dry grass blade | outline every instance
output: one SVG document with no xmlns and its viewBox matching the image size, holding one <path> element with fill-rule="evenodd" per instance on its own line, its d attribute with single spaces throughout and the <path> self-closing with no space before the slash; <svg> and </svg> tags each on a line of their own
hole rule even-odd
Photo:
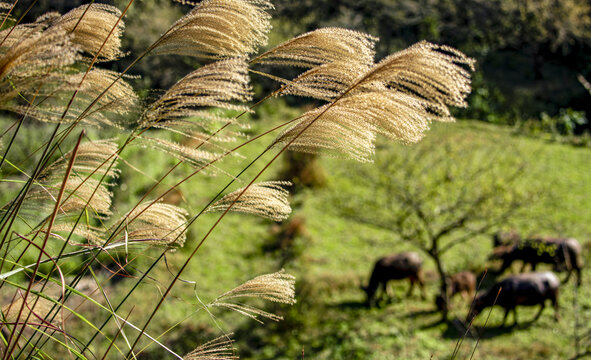
<svg viewBox="0 0 591 360">
<path fill-rule="evenodd" d="M 267 33 L 271 27 L 269 21 L 270 15 L 265 11 L 272 8 L 271 3 L 266 0 L 204 0 L 185 16 L 177 21 L 159 42 L 152 52 L 156 54 L 174 54 L 209 58 L 232 57 L 240 57 L 256 52 L 259 46 L 264 45 L 267 40 Z"/>
<path fill-rule="evenodd" d="M 149 244 L 173 247 L 182 247 L 186 239 L 186 231 L 185 227 L 188 214 L 184 209 L 173 205 L 161 203 L 154 203 L 150 201 L 141 204 L 132 211 L 128 213 L 111 228 L 111 232 L 120 227 L 119 224 L 123 223 L 124 235 L 115 241 L 133 241 L 142 242 Z"/>
<path fill-rule="evenodd" d="M 373 64 L 374 58 L 374 46 L 377 39 L 367 34 L 351 30 L 340 28 L 323 28 L 306 33 L 285 42 L 264 53 L 252 60 L 253 63 L 286 65 L 306 68 L 310 68 L 321 65 L 333 62 L 348 61 L 352 61 L 363 64 Z"/>
<path fill-rule="evenodd" d="M 75 44 L 79 44 L 83 50 L 94 56 L 100 51 L 99 58 L 108 61 L 115 60 L 122 56 L 121 48 L 121 37 L 124 30 L 124 25 L 122 21 L 118 21 L 122 11 L 111 5 L 93 3 L 93 4 L 83 5 L 70 11 L 52 22 L 52 26 L 58 28 L 63 29 L 72 34 L 72 40 Z M 117 25 L 113 33 L 109 36 L 115 24 Z M 103 45 L 104 41 L 109 35 L 107 42 Z"/>
<path fill-rule="evenodd" d="M 151 126 L 162 127 L 177 127 L 184 124 L 199 125 L 195 122 L 182 120 L 188 117 L 196 117 L 203 121 L 211 121 L 216 120 L 227 121 L 231 119 L 226 119 L 204 110 L 207 106 L 243 112 L 248 111 L 248 107 L 234 104 L 233 101 L 250 101 L 252 97 L 248 74 L 248 67 L 243 59 L 232 59 L 219 61 L 202 67 L 191 73 L 180 80 L 164 94 L 161 98 L 154 102 L 144 114 L 141 125 L 145 127 Z M 201 125 L 204 129 L 207 126 Z"/>
<path fill-rule="evenodd" d="M 257 298 L 279 303 L 290 304 L 295 304 L 295 277 L 282 271 L 274 273 L 262 275 L 250 280 L 239 286 L 221 295 L 212 302 L 211 306 L 223 307 L 232 310 L 236 311 L 244 315 L 261 322 L 256 316 L 261 316 L 276 321 L 282 320 L 281 316 L 269 313 L 255 307 L 245 305 L 241 303 L 233 302 L 229 300 L 244 298 Z"/>
<path fill-rule="evenodd" d="M 240 189 L 226 195 L 211 206 L 207 211 L 224 211 L 231 206 L 231 210 L 233 211 L 257 215 L 277 221 L 285 220 L 291 212 L 291 208 L 288 201 L 289 192 L 282 187 L 289 186 L 291 182 L 273 181 L 254 184 L 245 191 Z"/>
<path fill-rule="evenodd" d="M 224 335 L 210 341 L 198 347 L 183 357 L 184 360 L 235 360 L 239 358 L 236 354 L 236 351 L 232 344 L 235 341 L 230 338 L 231 334 Z"/>
</svg>

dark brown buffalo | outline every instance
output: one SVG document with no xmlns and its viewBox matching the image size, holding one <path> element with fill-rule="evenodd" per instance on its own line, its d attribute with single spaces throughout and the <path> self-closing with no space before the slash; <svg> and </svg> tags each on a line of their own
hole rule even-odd
<svg viewBox="0 0 591 360">
<path fill-rule="evenodd" d="M 552 264 L 556 271 L 563 270 L 567 270 L 568 274 L 564 282 L 568 281 L 573 271 L 577 272 L 577 286 L 581 285 L 581 275 L 582 261 L 581 257 L 582 249 L 580 245 L 576 239 L 568 238 L 533 238 L 520 241 L 512 245 L 500 246 L 494 249 L 493 258 L 497 258 L 503 260 L 499 273 L 504 272 L 514 261 L 521 260 L 523 263 L 521 271 L 525 268 L 526 264 L 530 263 L 534 272 L 538 263 L 545 263 Z"/>
<path fill-rule="evenodd" d="M 476 276 L 472 272 L 468 271 L 463 271 L 455 274 L 447 278 L 448 290 L 448 301 L 452 299 L 456 294 L 461 294 L 464 299 L 473 298 L 476 287 Z M 446 306 L 446 302 L 443 296 L 441 294 L 436 297 L 435 302 L 439 310 L 443 310 Z"/>
<path fill-rule="evenodd" d="M 398 280 L 408 278 L 410 282 L 410 286 L 407 295 L 410 296 L 415 283 L 418 283 L 423 293 L 424 285 L 421 272 L 422 260 L 418 253 L 414 252 L 404 252 L 397 254 L 390 255 L 380 259 L 375 263 L 373 271 L 370 278 L 368 286 L 360 286 L 367 293 L 367 303 L 371 305 L 380 285 L 384 293 L 388 294 L 387 284 L 389 280 Z"/>
<path fill-rule="evenodd" d="M 560 282 L 556 276 L 551 272 L 541 272 L 539 273 L 529 273 L 510 276 L 499 282 L 493 285 L 491 289 L 475 298 L 473 306 L 465 321 L 468 323 L 485 308 L 495 305 L 501 306 L 506 310 L 503 322 L 503 326 L 505 324 L 510 311 L 514 312 L 514 323 L 517 324 L 517 315 L 515 310 L 517 306 L 531 306 L 542 305 L 534 320 L 537 320 L 545 307 L 546 300 L 550 300 L 555 310 L 554 316 L 556 321 L 558 320 L 558 295 Z"/>
</svg>

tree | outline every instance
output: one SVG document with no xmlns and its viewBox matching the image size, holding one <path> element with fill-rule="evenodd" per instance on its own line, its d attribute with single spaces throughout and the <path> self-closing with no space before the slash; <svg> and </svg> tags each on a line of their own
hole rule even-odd
<svg viewBox="0 0 591 360">
<path fill-rule="evenodd" d="M 536 191 L 521 184 L 521 175 L 526 171 L 526 163 L 518 154 L 498 151 L 499 147 L 492 142 L 482 143 L 473 149 L 474 140 L 458 135 L 443 138 L 435 137 L 425 140 L 421 144 L 378 156 L 377 165 L 380 175 L 366 167 L 357 178 L 363 188 L 372 189 L 368 196 L 348 194 L 343 194 L 347 199 L 342 212 L 354 221 L 390 231 L 419 249 L 433 261 L 440 277 L 440 290 L 444 300 L 448 304 L 448 286 L 446 279 L 448 274 L 443 256 L 453 248 L 469 241 L 478 235 L 489 232 L 509 223 L 521 213 L 526 199 L 532 200 Z M 446 306 L 442 313 L 446 320 L 448 311 Z"/>
</svg>

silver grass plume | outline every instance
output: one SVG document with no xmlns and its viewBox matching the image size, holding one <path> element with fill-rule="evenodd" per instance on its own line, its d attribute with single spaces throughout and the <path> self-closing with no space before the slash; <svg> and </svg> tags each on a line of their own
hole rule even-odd
<svg viewBox="0 0 591 360">
<path fill-rule="evenodd" d="M 432 44 L 423 40 L 415 45 L 386 57 L 365 74 L 358 83 L 355 90 L 359 91 L 367 87 L 373 88 L 384 85 L 393 90 L 400 91 L 424 100 L 430 111 L 434 111 L 439 120 L 448 121 L 453 120 L 447 106 L 467 107 L 465 100 L 471 90 L 470 70 L 474 71 L 475 60 L 452 48 L 447 46 Z"/>
<path fill-rule="evenodd" d="M 361 161 L 370 161 L 373 154 L 376 134 L 382 134 L 389 138 L 406 142 L 418 142 L 431 121 L 453 121 L 447 105 L 465 106 L 465 98 L 470 91 L 470 73 L 463 66 L 473 69 L 474 61 L 452 48 L 421 42 L 416 45 L 387 57 L 360 77 L 333 102 L 307 112 L 294 125 L 280 133 L 273 146 L 289 144 L 291 149 L 312 153 L 318 153 L 324 150 L 333 155 L 349 157 Z"/>
<path fill-rule="evenodd" d="M 112 194 L 107 188 L 105 184 L 91 178 L 87 179 L 83 177 L 74 176 L 70 176 L 66 184 L 64 194 L 64 199 L 58 208 L 59 214 L 67 217 L 76 215 L 88 208 L 91 214 L 98 218 L 104 218 L 111 215 Z M 25 208 L 38 210 L 43 208 L 47 211 L 53 210 L 62 182 L 61 180 L 57 181 L 44 180 L 41 184 L 37 186 L 27 194 Z"/>
<path fill-rule="evenodd" d="M 258 308 L 246 305 L 234 300 L 246 298 L 257 298 L 274 302 L 292 305 L 296 303 L 295 296 L 295 277 L 282 270 L 274 273 L 262 275 L 250 280 L 239 286 L 221 295 L 212 302 L 210 306 L 223 307 L 235 311 L 262 323 L 257 317 L 259 316 L 276 321 L 282 320 L 282 317 L 265 311 Z"/>
<path fill-rule="evenodd" d="M 52 26 L 63 29 L 72 34 L 72 40 L 75 44 L 79 44 L 82 49 L 94 56 L 100 51 L 99 59 L 110 61 L 118 59 L 122 56 L 121 48 L 121 37 L 124 30 L 124 24 L 122 20 L 117 23 L 122 11 L 111 5 L 92 3 L 94 4 L 83 5 L 72 10 L 52 22 Z M 103 47 L 103 44 L 108 35 L 109 37 Z M 109 36 L 114 26 L 115 28 L 114 32 Z"/>
<path fill-rule="evenodd" d="M 118 175 L 120 171 L 114 166 L 110 166 L 113 160 L 117 160 L 118 147 L 117 143 L 107 140 L 99 140 L 97 141 L 88 141 L 80 144 L 77 151 L 75 160 L 72 167 L 73 174 L 86 175 L 92 174 L 99 176 L 106 175 L 115 179 Z M 49 166 L 45 168 L 40 177 L 61 176 L 60 171 L 65 169 L 72 156 L 72 152 L 69 152 L 61 157 Z"/>
<path fill-rule="evenodd" d="M 119 77 L 119 73 L 102 69 L 94 68 L 86 76 L 80 87 L 84 73 L 67 74 L 56 88 L 50 83 L 46 86 L 52 97 L 59 101 L 46 101 L 38 102 L 33 108 L 26 105 L 15 106 L 10 110 L 33 117 L 44 122 L 60 122 L 70 123 L 76 121 L 79 117 L 96 98 Z M 83 123 L 95 126 L 103 125 L 121 128 L 127 120 L 138 108 L 138 98 L 130 84 L 120 78 L 92 107 L 81 120 Z M 61 102 L 66 102 L 72 97 L 72 92 L 77 89 L 78 93 L 76 97 L 64 119 L 62 119 L 63 109 Z"/>
<path fill-rule="evenodd" d="M 209 207 L 207 211 L 225 211 L 232 204 L 231 211 L 246 213 L 261 216 L 276 221 L 285 220 L 291 212 L 291 208 L 288 201 L 289 192 L 282 187 L 285 186 L 290 186 L 291 182 L 277 181 L 268 181 L 254 184 L 243 193 L 244 189 L 240 189 L 226 195 Z"/>
<path fill-rule="evenodd" d="M 28 32 L 8 48 L 3 48 L 0 57 L 0 106 L 6 109 L 6 103 L 10 100 L 16 98 L 21 94 L 33 94 L 41 82 L 45 83 L 50 82 L 58 83 L 66 78 L 64 71 L 80 59 L 79 48 L 70 41 L 70 37 L 65 30 L 59 28 L 40 32 L 35 30 Z M 19 32 L 10 35 L 19 37 Z"/>
<path fill-rule="evenodd" d="M 206 343 L 201 345 L 183 357 L 183 360 L 235 360 L 239 358 L 236 354 L 236 351 L 233 345 L 234 340 L 229 337 L 234 334 L 229 332 L 229 334 L 221 336 Z"/>
<path fill-rule="evenodd" d="M 31 323 L 47 322 L 46 315 L 50 312 L 54 305 L 55 304 L 51 301 L 42 297 L 37 296 L 33 294 L 29 294 L 25 305 L 20 316 L 20 321 L 24 321 L 28 316 Z M 18 320 L 19 312 L 24 302 L 23 295 L 18 296 L 10 303 L 1 308 L 0 323 L 0 330 L 3 323 L 13 323 Z"/>
<path fill-rule="evenodd" d="M 309 32 L 287 41 L 264 53 L 250 62 L 255 63 L 288 65 L 310 69 L 290 81 L 273 77 L 286 85 L 279 92 L 284 95 L 295 95 L 309 97 L 329 101 L 335 99 L 354 83 L 358 79 L 359 74 L 367 72 L 374 64 L 374 48 L 377 38 L 367 34 L 342 28 L 324 28 Z"/>
<path fill-rule="evenodd" d="M 254 63 L 287 65 L 297 67 L 310 68 L 329 63 L 349 60 L 367 64 L 373 64 L 375 51 L 373 49 L 377 38 L 364 33 L 342 28 L 322 28 L 303 34 L 285 42 L 258 56 L 250 62 Z"/>
<path fill-rule="evenodd" d="M 63 237 L 59 235 L 60 232 L 68 234 L 71 232 L 84 238 L 91 243 L 98 243 L 103 237 L 103 230 L 84 223 L 76 224 L 76 219 L 83 210 L 87 213 L 86 219 L 105 219 L 111 215 L 112 194 L 108 189 L 109 184 L 105 181 L 99 182 L 102 177 L 116 178 L 119 173 L 116 167 L 118 145 L 112 141 L 102 140 L 81 143 L 78 147 L 75 160 L 65 186 L 64 193 L 51 234 L 53 237 L 65 240 L 67 236 Z M 39 211 L 47 214 L 53 210 L 69 162 L 73 154 L 70 152 L 65 154 L 47 167 L 40 175 L 37 181 L 25 199 L 24 205 L 25 215 L 39 219 Z M 42 231 L 47 231 L 43 227 Z"/>
<path fill-rule="evenodd" d="M 182 247 L 186 239 L 186 225 L 188 213 L 183 208 L 168 204 L 149 201 L 138 205 L 135 209 L 128 213 L 120 220 L 115 225 L 122 224 L 123 234 L 115 241 L 130 241 L 141 242 L 148 244 L 173 247 L 173 246 Z M 117 227 L 113 226 L 111 232 Z"/>
<path fill-rule="evenodd" d="M 71 239 L 71 235 L 75 235 L 86 240 L 88 244 L 92 244 L 98 246 L 103 246 L 106 240 L 105 233 L 105 229 L 82 223 L 77 224 L 73 221 L 60 221 L 52 226 L 50 235 L 51 237 L 59 240 L 66 241 L 73 245 L 77 245 L 77 243 Z M 46 232 L 46 228 L 41 231 Z"/>
<path fill-rule="evenodd" d="M 249 111 L 248 107 L 231 103 L 235 101 L 243 102 L 252 100 L 252 94 L 248 74 L 248 66 L 242 58 L 219 61 L 206 65 L 192 72 L 180 80 L 146 110 L 140 123 L 144 127 L 181 128 L 200 127 L 204 130 L 208 128 L 207 124 L 199 122 L 223 121 L 232 121 L 206 110 L 207 106 L 230 110 L 242 111 Z M 184 120 L 190 117 L 196 118 L 200 121 Z"/>
<path fill-rule="evenodd" d="M 256 52 L 259 46 L 264 45 L 267 40 L 267 33 L 270 29 L 270 15 L 265 11 L 274 8 L 268 0 L 204 0 L 186 15 L 173 24 L 170 29 L 158 43 L 152 52 L 156 54 L 172 54 L 192 56 L 207 58 L 234 57 L 240 57 Z"/>
<path fill-rule="evenodd" d="M 284 88 L 280 91 L 280 95 L 292 95 L 308 97 L 328 101 L 334 100 L 344 93 L 348 89 L 359 79 L 359 75 L 367 72 L 374 63 L 369 63 L 359 62 L 352 59 L 348 59 L 320 65 L 306 71 L 294 79 L 290 81 L 279 79 L 279 81 L 285 84 Z"/>
</svg>

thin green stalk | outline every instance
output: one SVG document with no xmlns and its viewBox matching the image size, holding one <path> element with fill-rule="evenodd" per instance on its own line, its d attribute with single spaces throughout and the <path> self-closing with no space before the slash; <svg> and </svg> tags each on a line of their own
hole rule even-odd
<svg viewBox="0 0 591 360">
<path fill-rule="evenodd" d="M 68 164 L 62 184 L 58 194 L 56 204 L 52 213 L 45 238 L 44 239 L 41 248 L 43 250 L 45 249 L 50 236 L 51 229 L 53 225 L 58 212 L 68 179 L 72 169 L 78 150 L 81 141 L 83 136 L 83 131 L 79 137 L 77 142 L 72 152 L 72 156 Z M 23 302 L 18 314 L 17 319 L 20 319 L 26 303 L 34 281 L 30 280 L 27 289 L 23 298 Z M 3 359 L 7 359 L 17 344 L 20 336 L 20 332 L 15 338 L 13 346 L 11 348 L 10 346 L 14 333 L 9 336 L 7 351 Z M 39 269 L 40 264 L 39 264 L 42 259 L 43 251 L 40 252 L 31 278 L 34 279 Z M 26 319 L 28 319 L 31 313 L 29 313 Z"/>
</svg>

